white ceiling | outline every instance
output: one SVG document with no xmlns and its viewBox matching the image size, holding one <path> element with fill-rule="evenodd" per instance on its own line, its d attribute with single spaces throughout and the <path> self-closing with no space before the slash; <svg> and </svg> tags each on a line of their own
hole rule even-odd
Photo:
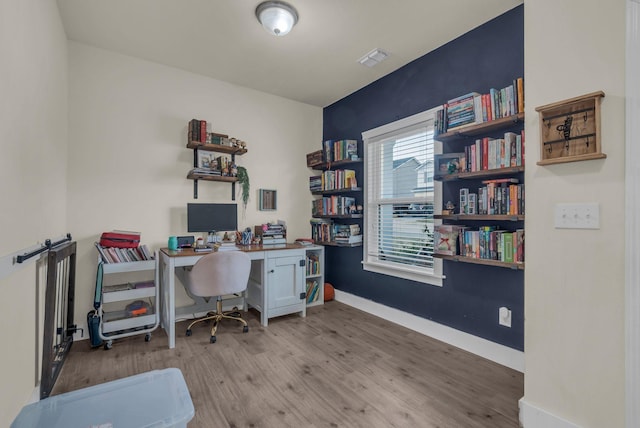
<svg viewBox="0 0 640 428">
<path fill-rule="evenodd" d="M 56 0 L 68 39 L 131 56 L 178 68 L 235 84 L 321 107 L 329 105 L 493 18 L 521 4 L 523 0 L 289 0 L 299 13 L 299 22 L 287 36 L 275 37 L 265 31 L 254 16 L 258 0 Z M 357 63 L 359 59 L 374 48 L 380 48 L 391 55 L 372 69 Z"/>
</svg>

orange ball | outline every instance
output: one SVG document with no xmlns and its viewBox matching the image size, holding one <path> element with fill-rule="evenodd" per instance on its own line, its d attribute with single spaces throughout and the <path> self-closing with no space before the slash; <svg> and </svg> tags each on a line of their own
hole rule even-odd
<svg viewBox="0 0 640 428">
<path fill-rule="evenodd" d="M 325 302 L 333 300 L 335 297 L 335 291 L 333 286 L 329 283 L 324 283 L 324 300 Z"/>
</svg>

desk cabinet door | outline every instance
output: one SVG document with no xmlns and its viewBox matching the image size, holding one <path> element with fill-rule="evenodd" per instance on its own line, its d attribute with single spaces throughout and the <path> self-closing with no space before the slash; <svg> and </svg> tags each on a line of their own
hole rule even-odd
<svg viewBox="0 0 640 428">
<path fill-rule="evenodd" d="M 267 272 L 268 294 L 268 308 L 273 309 L 296 305 L 306 302 L 301 296 L 304 286 L 304 255 L 281 256 L 268 259 Z M 303 260 L 302 266 L 299 264 Z"/>
</svg>

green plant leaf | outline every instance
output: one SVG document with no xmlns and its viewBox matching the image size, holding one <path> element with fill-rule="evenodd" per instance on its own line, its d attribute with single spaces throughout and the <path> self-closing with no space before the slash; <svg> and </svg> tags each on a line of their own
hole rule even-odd
<svg viewBox="0 0 640 428">
<path fill-rule="evenodd" d="M 245 213 L 250 194 L 250 182 L 248 173 L 245 167 L 239 166 L 237 168 L 237 177 L 238 181 L 237 181 L 240 186 L 240 190 L 242 202 L 243 210 L 243 218 Z"/>
</svg>

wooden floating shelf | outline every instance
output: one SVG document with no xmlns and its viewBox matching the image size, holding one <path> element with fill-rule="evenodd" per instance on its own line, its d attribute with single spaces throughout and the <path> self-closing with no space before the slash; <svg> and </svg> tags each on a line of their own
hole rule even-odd
<svg viewBox="0 0 640 428">
<path fill-rule="evenodd" d="M 327 246 L 348 247 L 355 247 L 362 246 L 362 242 L 349 244 L 343 243 L 332 242 L 318 241 L 314 241 L 315 244 L 320 245 Z"/>
<path fill-rule="evenodd" d="M 356 219 L 363 218 L 363 214 L 352 214 L 348 215 L 315 215 L 311 216 L 314 218 L 329 219 Z"/>
<path fill-rule="evenodd" d="M 580 161 L 592 160 L 599 159 L 603 159 L 607 157 L 606 154 L 600 153 L 596 153 L 592 154 L 577 155 L 569 157 L 570 156 L 559 158 L 553 158 L 542 160 L 537 162 L 537 165 L 543 166 L 564 163 Z"/>
<path fill-rule="evenodd" d="M 337 167 L 353 164 L 362 163 L 364 159 L 360 158 L 356 160 L 344 160 L 336 161 L 328 163 L 324 163 L 312 166 L 311 168 L 317 170 L 322 170 L 333 169 Z"/>
<path fill-rule="evenodd" d="M 311 193 L 315 195 L 340 194 L 340 193 L 353 192 L 357 192 L 362 191 L 362 188 L 358 187 L 356 188 L 348 188 L 329 190 L 312 191 Z"/>
<path fill-rule="evenodd" d="M 434 180 L 441 181 L 449 181 L 463 179 L 470 179 L 487 178 L 499 176 L 513 175 L 524 172 L 525 169 L 523 165 L 518 167 L 514 167 L 502 168 L 469 172 L 463 172 L 438 176 L 434 176 Z"/>
<path fill-rule="evenodd" d="M 481 221 L 524 221 L 525 217 L 524 215 L 476 215 L 450 214 L 448 215 L 436 214 L 433 219 L 450 220 Z"/>
<path fill-rule="evenodd" d="M 476 264 L 498 267 L 507 268 L 518 270 L 524 270 L 526 264 L 522 263 L 510 263 L 494 260 L 488 259 L 474 258 L 461 256 L 445 255 L 435 253 L 433 257 L 457 262 Z"/>
<path fill-rule="evenodd" d="M 237 177 L 221 176 L 205 174 L 189 173 L 187 176 L 188 179 L 197 180 L 213 181 L 222 182 L 227 182 L 234 183 L 238 181 Z"/>
<path fill-rule="evenodd" d="M 207 144 L 195 141 L 191 141 L 187 144 L 187 148 L 201 150 L 217 152 L 234 155 L 242 155 L 248 152 L 246 148 L 236 147 L 214 144 Z"/>
<path fill-rule="evenodd" d="M 502 129 L 510 123 L 512 122 L 516 123 L 524 121 L 524 113 L 518 113 L 518 114 L 507 117 L 481 123 L 461 127 L 433 137 L 438 141 L 445 142 L 461 137 L 474 137 L 494 131 Z"/>
</svg>

